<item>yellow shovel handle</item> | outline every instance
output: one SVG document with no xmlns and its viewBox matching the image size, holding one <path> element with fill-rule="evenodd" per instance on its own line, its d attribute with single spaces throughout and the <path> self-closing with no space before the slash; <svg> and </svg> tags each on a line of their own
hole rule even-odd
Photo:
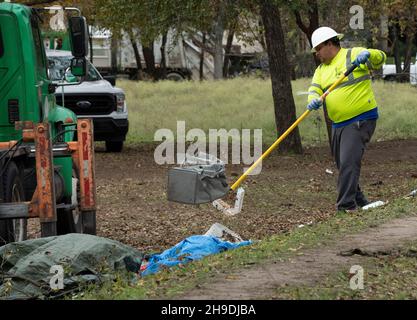
<svg viewBox="0 0 417 320">
<path fill-rule="evenodd" d="M 247 177 L 262 161 L 264 159 L 292 132 L 298 125 L 302 121 L 307 117 L 311 110 L 307 110 L 278 138 L 267 150 L 266 150 L 258 160 L 247 169 L 231 187 L 234 192 L 243 182 Z M 354 65 L 346 71 L 323 95 L 319 98 L 323 101 L 329 93 L 345 79 L 357 66 Z"/>
</svg>

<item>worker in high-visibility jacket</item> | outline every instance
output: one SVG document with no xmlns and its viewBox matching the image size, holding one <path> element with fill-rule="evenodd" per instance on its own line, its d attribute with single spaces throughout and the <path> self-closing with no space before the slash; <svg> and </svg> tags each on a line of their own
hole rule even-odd
<svg viewBox="0 0 417 320">
<path fill-rule="evenodd" d="M 329 117 L 332 122 L 332 151 L 339 173 L 337 188 L 338 193 L 337 202 L 337 210 L 349 212 L 369 204 L 359 185 L 360 172 L 363 153 L 374 132 L 378 115 L 378 107 L 371 85 L 370 70 L 380 69 L 386 60 L 386 54 L 381 50 L 356 47 L 350 49 L 342 48 L 339 42 L 343 35 L 328 27 L 320 27 L 312 33 L 312 50 L 321 62 L 315 71 L 309 91 L 307 109 L 312 110 L 318 110 L 324 102 L 318 98 L 348 69 L 354 64 L 358 67 L 326 97 L 324 101 Z"/>
</svg>

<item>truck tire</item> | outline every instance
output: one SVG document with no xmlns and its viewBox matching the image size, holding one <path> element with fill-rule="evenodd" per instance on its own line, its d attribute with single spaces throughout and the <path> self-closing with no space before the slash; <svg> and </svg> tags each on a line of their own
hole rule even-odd
<svg viewBox="0 0 417 320">
<path fill-rule="evenodd" d="M 62 235 L 72 233 L 82 233 L 82 222 L 81 215 L 78 216 L 78 219 L 74 218 L 76 213 L 73 212 L 77 210 L 77 209 L 72 210 L 68 209 L 57 209 L 57 235 Z"/>
<path fill-rule="evenodd" d="M 167 80 L 174 81 L 184 81 L 185 79 L 185 78 L 181 73 L 177 72 L 169 72 L 166 77 Z"/>
<path fill-rule="evenodd" d="M 78 206 L 74 209 L 61 209 L 57 210 L 57 234 L 60 235 L 71 233 L 75 233 L 96 234 L 96 216 L 95 211 L 81 211 L 79 207 L 80 200 L 80 196 L 79 175 L 74 167 L 72 175 L 73 179 L 73 182 L 76 178 L 76 185 L 74 188 L 77 190 L 75 195 Z M 71 204 L 74 200 L 76 199 L 71 199 Z"/>
<path fill-rule="evenodd" d="M 124 141 L 106 141 L 105 143 L 106 147 L 106 151 L 109 152 L 121 152 L 123 148 Z"/>
<path fill-rule="evenodd" d="M 7 168 L 4 173 L 2 178 L 3 184 L 3 198 L 4 202 L 8 203 L 13 202 L 21 202 L 25 201 L 24 190 L 21 176 L 18 167 L 13 161 L 8 164 Z M 8 220 L 0 220 L 0 245 L 3 245 L 7 243 L 14 242 L 23 241 L 27 239 L 27 219 L 12 219 Z"/>
<path fill-rule="evenodd" d="M 57 235 L 62 235 L 72 233 L 82 233 L 82 226 L 81 215 L 77 206 L 75 209 L 57 209 Z M 72 188 L 74 193 L 71 199 L 67 199 L 66 203 L 72 203 L 74 202 L 79 203 L 80 196 L 79 191 L 79 184 L 78 175 L 75 168 L 73 168 L 72 173 L 72 178 L 73 184 Z"/>
<path fill-rule="evenodd" d="M 95 210 L 91 210 L 89 211 L 84 211 L 83 210 L 82 215 L 83 233 L 86 234 L 96 235 L 96 212 Z"/>
</svg>

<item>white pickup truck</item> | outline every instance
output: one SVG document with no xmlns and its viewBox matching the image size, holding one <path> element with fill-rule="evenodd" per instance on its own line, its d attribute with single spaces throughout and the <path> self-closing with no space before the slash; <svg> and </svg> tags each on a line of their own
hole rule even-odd
<svg viewBox="0 0 417 320">
<path fill-rule="evenodd" d="M 396 73 L 396 68 L 395 64 L 384 64 L 383 67 L 383 74 L 382 78 L 387 81 L 395 81 L 399 74 Z M 416 63 L 411 63 L 410 68 L 410 78 L 409 80 L 411 85 L 417 85 L 417 68 Z M 417 62 L 417 57 L 416 60 Z M 403 63 L 402 66 L 403 68 Z"/>
<path fill-rule="evenodd" d="M 55 93 L 57 104 L 70 109 L 76 114 L 78 118 L 92 118 L 94 127 L 94 141 L 105 141 L 107 152 L 121 152 L 128 130 L 128 113 L 125 99 L 125 95 L 122 89 L 116 87 L 103 78 L 93 65 L 87 60 L 87 74 L 85 80 L 80 84 L 58 88 Z M 72 77 L 76 80 L 72 75 L 66 73 L 72 59 L 72 55 L 70 51 L 58 50 L 48 50 L 46 53 L 48 60 L 49 68 L 48 72 L 51 79 L 57 81 L 64 79 L 68 82 L 73 82 L 68 77 Z"/>
</svg>

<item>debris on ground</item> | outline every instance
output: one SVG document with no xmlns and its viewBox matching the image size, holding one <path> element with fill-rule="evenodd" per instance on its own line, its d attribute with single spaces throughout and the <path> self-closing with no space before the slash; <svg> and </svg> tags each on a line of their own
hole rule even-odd
<svg viewBox="0 0 417 320">
<path fill-rule="evenodd" d="M 313 224 L 313 221 L 310 221 L 305 224 L 300 224 L 299 223 L 298 228 L 302 228 L 306 226 L 309 226 Z"/>
<path fill-rule="evenodd" d="M 223 225 L 219 223 L 214 223 L 205 234 L 205 235 L 209 236 L 213 236 L 218 238 L 223 241 L 229 241 L 235 243 L 244 241 L 237 233 L 231 230 Z"/>
<path fill-rule="evenodd" d="M 377 257 L 391 255 L 393 254 L 393 251 L 376 250 L 376 251 L 362 249 L 360 248 L 356 248 L 348 250 L 339 252 L 340 257 L 341 256 L 348 257 L 356 255 L 364 256 L 369 257 Z"/>
<path fill-rule="evenodd" d="M 142 276 L 153 274 L 161 270 L 161 268 L 166 268 L 190 262 L 195 260 L 199 260 L 206 256 L 219 253 L 228 250 L 237 248 L 243 246 L 250 245 L 253 241 L 243 241 L 238 243 L 234 243 L 227 241 L 223 241 L 214 236 L 202 235 L 195 235 L 187 238 L 171 248 L 166 250 L 160 254 L 156 254 L 150 257 L 148 263 L 142 272 Z"/>
<path fill-rule="evenodd" d="M 413 198 L 411 197 L 416 197 L 417 195 L 417 189 L 416 189 L 412 191 L 404 198 L 406 199 Z"/>
<path fill-rule="evenodd" d="M 378 180 L 378 181 L 371 183 L 370 186 L 379 186 L 384 185 L 384 182 L 382 180 Z"/>
<path fill-rule="evenodd" d="M 376 201 L 374 202 L 367 204 L 369 205 L 364 206 L 360 209 L 365 210 L 366 210 L 379 207 L 385 205 L 386 203 L 387 202 L 380 201 Z"/>
</svg>

